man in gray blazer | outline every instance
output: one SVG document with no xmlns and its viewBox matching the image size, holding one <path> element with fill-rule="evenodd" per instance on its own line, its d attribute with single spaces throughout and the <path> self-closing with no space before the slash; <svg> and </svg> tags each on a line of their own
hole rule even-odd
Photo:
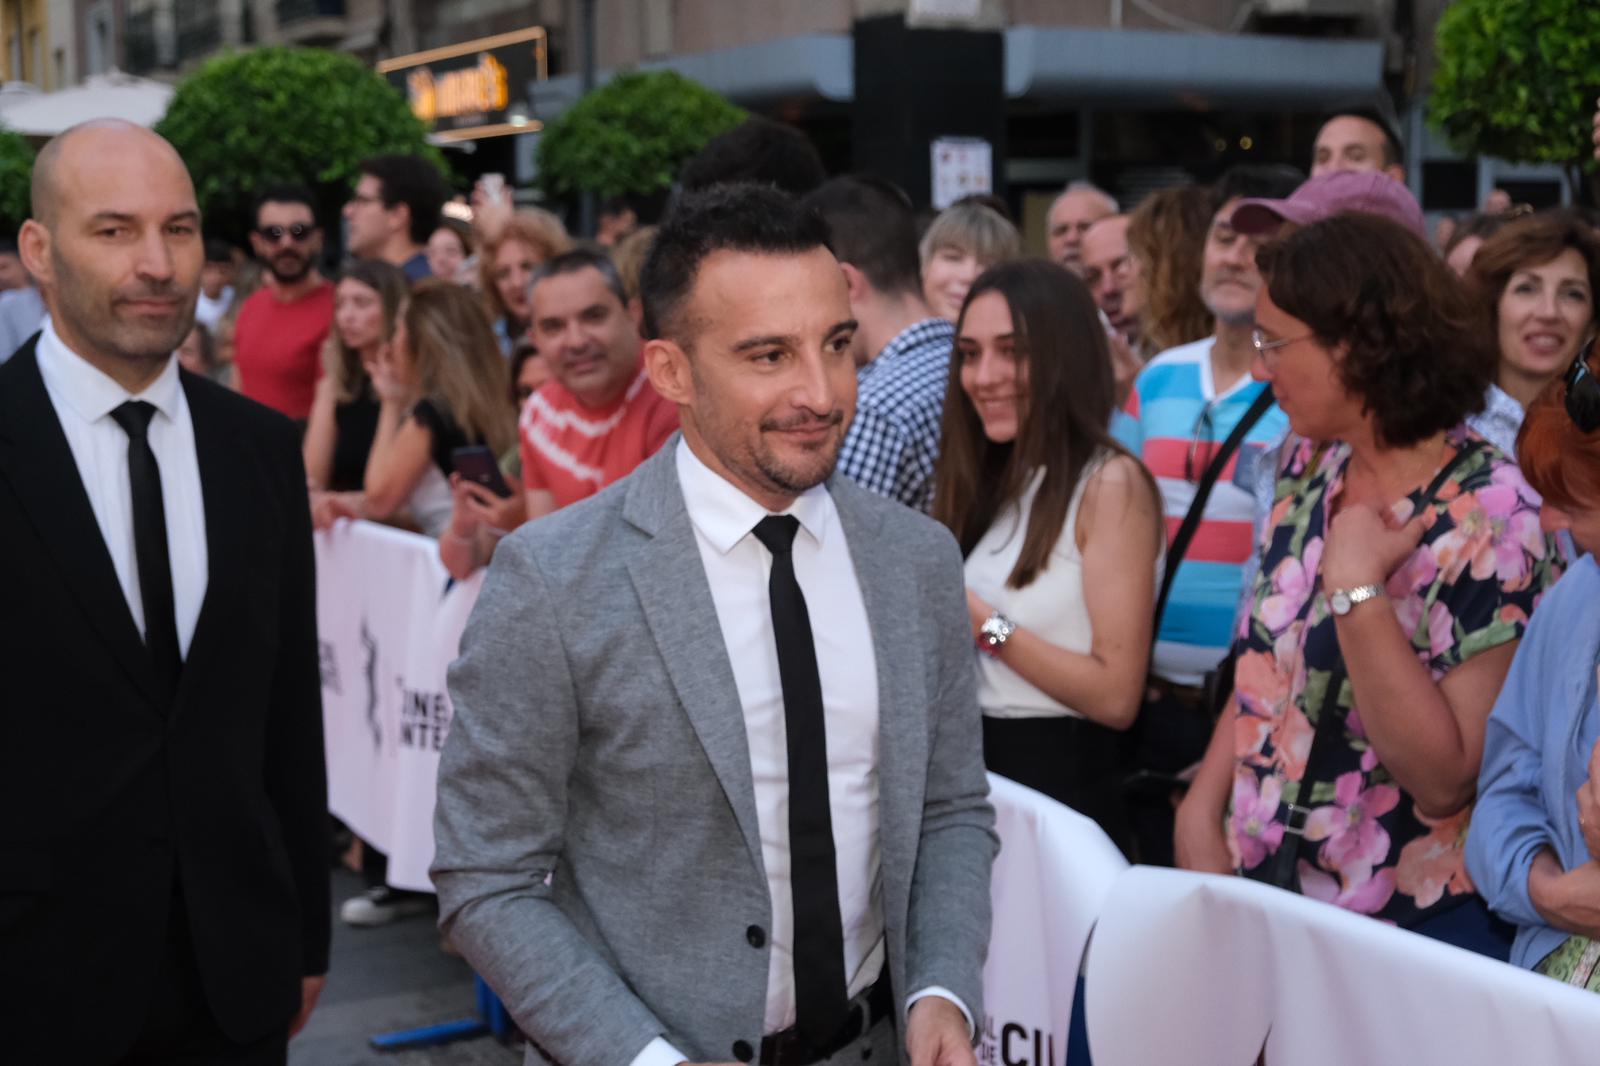
<svg viewBox="0 0 1600 1066">
<path fill-rule="evenodd" d="M 831 474 L 855 404 L 849 295 L 820 218 L 769 187 L 722 186 L 686 197 L 662 229 L 642 275 L 647 367 L 655 389 L 680 407 L 683 431 L 627 479 L 502 541 L 449 678 L 455 716 L 440 768 L 434 871 L 444 929 L 545 1055 L 566 1066 L 656 1066 L 734 1060 L 786 1066 L 899 1059 L 917 1066 L 970 1066 L 990 924 L 989 875 L 997 844 L 984 774 L 960 550 L 942 526 Z"/>
</svg>

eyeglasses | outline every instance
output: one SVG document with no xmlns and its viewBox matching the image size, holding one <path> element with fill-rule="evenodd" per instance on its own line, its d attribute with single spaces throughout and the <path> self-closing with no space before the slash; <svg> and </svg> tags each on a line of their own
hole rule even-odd
<svg viewBox="0 0 1600 1066">
<path fill-rule="evenodd" d="M 1309 339 L 1315 335 L 1310 333 L 1296 337 L 1268 340 L 1260 329 L 1253 329 L 1251 335 L 1252 344 L 1257 354 L 1261 356 L 1264 362 L 1270 367 L 1277 361 L 1277 357 L 1269 357 L 1268 353 L 1275 351 L 1297 342 Z"/>
<path fill-rule="evenodd" d="M 286 227 L 278 225 L 258 226 L 255 231 L 257 235 L 270 244 L 275 245 L 281 242 L 286 235 L 295 243 L 303 242 L 319 228 L 315 224 L 296 223 Z"/>
<path fill-rule="evenodd" d="M 1197 483 L 1205 468 L 1205 463 L 1209 462 L 1211 446 L 1214 442 L 1214 428 L 1211 414 L 1215 401 L 1208 401 L 1202 408 L 1195 422 L 1191 438 L 1185 457 L 1185 480 L 1192 484 Z"/>
<path fill-rule="evenodd" d="M 1578 355 L 1565 377 L 1565 407 L 1569 416 L 1580 431 L 1590 434 L 1600 428 L 1600 382 L 1590 371 L 1587 364 L 1588 355 L 1592 351 L 1594 342 L 1592 341 Z"/>
</svg>

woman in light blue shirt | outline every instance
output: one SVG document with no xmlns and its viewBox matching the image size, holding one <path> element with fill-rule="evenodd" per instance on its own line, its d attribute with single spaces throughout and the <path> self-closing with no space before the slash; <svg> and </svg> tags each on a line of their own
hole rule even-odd
<svg viewBox="0 0 1600 1066">
<path fill-rule="evenodd" d="M 1600 782 L 1589 781 L 1599 760 L 1600 722 L 1597 682 L 1600 660 L 1600 573 L 1594 554 L 1600 547 L 1600 385 L 1579 362 L 1565 381 L 1548 388 L 1530 407 L 1519 438 L 1518 456 L 1527 480 L 1544 498 L 1541 519 L 1546 531 L 1569 530 L 1581 557 L 1544 598 L 1533 615 L 1487 727 L 1478 798 L 1466 848 L 1467 867 L 1480 893 L 1500 916 L 1519 926 L 1510 961 L 1592 991 L 1600 991 L 1600 825 L 1589 825 L 1600 813 L 1591 800 L 1580 817 L 1580 796 L 1600 798 Z"/>
</svg>

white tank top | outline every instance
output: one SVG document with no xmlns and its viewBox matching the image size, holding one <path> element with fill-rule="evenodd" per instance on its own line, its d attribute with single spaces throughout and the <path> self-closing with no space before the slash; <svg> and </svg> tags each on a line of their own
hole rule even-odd
<svg viewBox="0 0 1600 1066">
<path fill-rule="evenodd" d="M 965 561 L 965 583 L 991 607 L 1052 645 L 1083 655 L 1091 650 L 1093 633 L 1084 597 L 1081 553 L 1076 544 L 1077 517 L 1086 486 L 1108 457 L 1103 452 L 1089 463 L 1080 476 L 1059 535 L 1045 568 L 1024 589 L 1011 588 L 1006 582 L 1019 557 L 1033 503 L 1045 475 L 1042 469 L 1034 473 L 1017 504 L 1003 509 Z M 978 699 L 983 715 L 998 718 L 1083 716 L 1077 711 L 1049 697 L 995 657 L 979 654 Z"/>
</svg>

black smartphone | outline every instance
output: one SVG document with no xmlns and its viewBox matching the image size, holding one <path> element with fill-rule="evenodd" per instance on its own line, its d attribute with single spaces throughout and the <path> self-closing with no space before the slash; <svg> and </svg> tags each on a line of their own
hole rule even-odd
<svg viewBox="0 0 1600 1066">
<path fill-rule="evenodd" d="M 455 448 L 452 452 L 452 463 L 456 472 L 466 479 L 482 486 L 502 498 L 512 496 L 512 490 L 501 473 L 493 453 L 485 446 L 478 445 Z"/>
</svg>

